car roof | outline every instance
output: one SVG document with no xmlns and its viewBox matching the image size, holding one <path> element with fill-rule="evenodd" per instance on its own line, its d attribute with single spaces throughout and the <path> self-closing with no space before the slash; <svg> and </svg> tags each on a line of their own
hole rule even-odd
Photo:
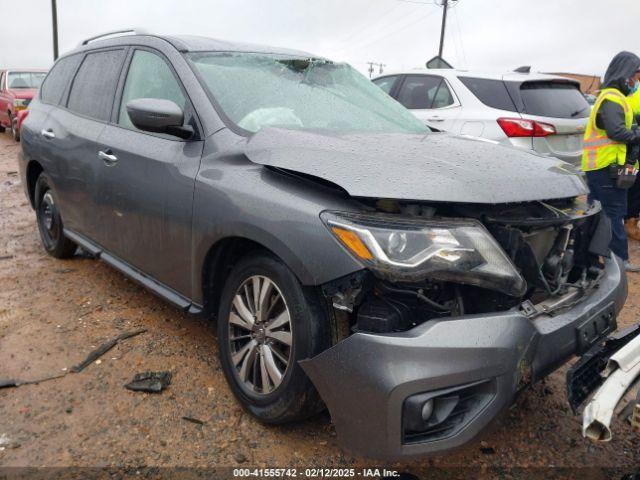
<svg viewBox="0 0 640 480">
<path fill-rule="evenodd" d="M 177 36 L 171 36 L 161 37 L 173 42 L 175 44 L 179 43 L 182 44 L 179 50 L 185 52 L 202 52 L 207 51 L 230 52 L 262 53 L 291 55 L 298 57 L 310 58 L 311 57 L 317 58 L 317 56 L 307 52 L 298 50 L 255 44 L 222 40 L 203 36 L 187 35 L 179 35 Z"/>
<path fill-rule="evenodd" d="M 298 58 L 323 58 L 304 51 L 263 45 L 229 41 L 202 36 L 190 35 L 159 35 L 147 33 L 120 34 L 125 32 L 113 32 L 113 34 L 106 34 L 102 37 L 96 37 L 84 41 L 74 50 L 64 55 L 115 45 L 122 45 L 137 44 L 140 40 L 156 38 L 164 40 L 172 45 L 181 52 L 229 52 L 260 53 L 291 56 Z"/>
<path fill-rule="evenodd" d="M 383 74 L 373 78 L 374 79 L 387 76 L 403 74 L 407 75 L 414 74 L 427 74 L 444 76 L 448 78 L 461 76 L 509 81 L 517 81 L 521 82 L 530 81 L 561 80 L 575 83 L 579 83 L 569 78 L 556 75 L 537 73 L 501 72 L 496 72 L 476 70 L 452 69 L 438 69 L 416 68 L 417 69 L 394 71 L 388 71 Z"/>
</svg>

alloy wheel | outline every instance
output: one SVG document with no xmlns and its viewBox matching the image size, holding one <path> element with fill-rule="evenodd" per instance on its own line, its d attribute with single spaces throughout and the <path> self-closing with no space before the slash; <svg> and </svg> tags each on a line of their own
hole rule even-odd
<svg viewBox="0 0 640 480">
<path fill-rule="evenodd" d="M 239 287 L 234 295 L 228 321 L 229 331 L 229 350 L 236 377 L 244 387 L 254 394 L 267 395 L 278 389 L 291 363 L 293 337 L 290 311 L 282 294 L 276 284 L 265 276 L 255 275 L 246 279 Z"/>
</svg>

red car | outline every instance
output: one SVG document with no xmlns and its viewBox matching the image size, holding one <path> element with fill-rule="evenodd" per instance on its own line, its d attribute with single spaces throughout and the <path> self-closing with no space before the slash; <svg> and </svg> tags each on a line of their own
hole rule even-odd
<svg viewBox="0 0 640 480">
<path fill-rule="evenodd" d="M 46 70 L 34 69 L 8 69 L 6 70 L 0 70 L 0 132 L 4 131 L 6 127 L 10 129 L 13 137 L 17 142 L 19 139 L 19 130 L 18 113 L 26 109 L 46 75 Z"/>
</svg>

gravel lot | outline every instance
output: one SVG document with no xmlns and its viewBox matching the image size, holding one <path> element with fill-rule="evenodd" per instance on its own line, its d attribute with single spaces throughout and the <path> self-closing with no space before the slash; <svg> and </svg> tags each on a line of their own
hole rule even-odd
<svg viewBox="0 0 640 480">
<path fill-rule="evenodd" d="M 124 341 L 80 373 L 71 373 L 54 381 L 0 390 L 0 467 L 23 466 L 96 466 L 100 467 L 177 466 L 189 467 L 384 466 L 379 462 L 354 457 L 339 448 L 327 413 L 302 424 L 280 427 L 264 427 L 242 411 L 227 387 L 219 364 L 213 326 L 203 319 L 187 316 L 99 261 L 81 257 L 63 261 L 52 259 L 41 248 L 33 213 L 26 200 L 17 173 L 16 157 L 19 147 L 7 134 L 0 134 L 0 378 L 36 379 L 60 373 L 83 360 L 94 347 L 124 331 L 145 327 L 147 332 Z M 630 472 L 640 467 L 640 439 L 619 421 L 614 427 L 614 440 L 607 444 L 592 444 L 580 437 L 580 417 L 573 416 L 564 397 L 564 368 L 521 395 L 515 407 L 481 440 L 450 455 L 389 467 L 418 474 L 439 472 L 444 478 L 552 478 L 548 467 L 580 468 L 618 467 Z M 173 384 L 161 394 L 135 393 L 122 388 L 135 374 L 147 370 L 172 370 Z M 638 318 L 640 274 L 631 274 L 629 299 L 619 321 L 624 326 Z M 602 478 L 594 473 L 583 469 L 582 478 Z M 639 246 L 634 243 L 632 256 L 640 262 Z M 202 420 L 202 425 L 183 420 L 184 415 Z"/>
</svg>

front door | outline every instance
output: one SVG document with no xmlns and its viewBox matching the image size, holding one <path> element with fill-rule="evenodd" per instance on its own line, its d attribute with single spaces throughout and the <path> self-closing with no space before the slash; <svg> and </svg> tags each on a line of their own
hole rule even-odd
<svg viewBox="0 0 640 480">
<path fill-rule="evenodd" d="M 126 111 L 126 102 L 139 98 L 156 98 L 170 100 L 179 105 L 185 111 L 185 122 L 197 127 L 194 112 L 177 77 L 166 59 L 157 52 L 145 49 L 136 49 L 132 56 L 113 123 L 107 126 L 99 139 L 102 161 L 98 192 L 102 200 L 100 218 L 104 248 L 130 265 L 185 296 L 191 296 L 191 232 L 193 193 L 204 142 L 197 140 L 184 140 L 167 135 L 139 131 L 133 126 Z"/>
</svg>

